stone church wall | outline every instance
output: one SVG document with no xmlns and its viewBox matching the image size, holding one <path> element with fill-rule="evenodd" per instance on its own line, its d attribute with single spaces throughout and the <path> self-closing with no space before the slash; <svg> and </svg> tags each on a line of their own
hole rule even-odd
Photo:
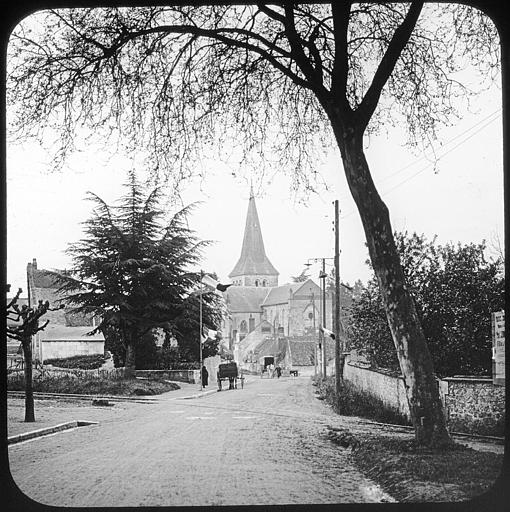
<svg viewBox="0 0 510 512">
<path fill-rule="evenodd" d="M 253 275 L 246 275 L 238 278 L 234 278 L 234 282 L 241 278 L 243 282 L 243 286 L 247 286 L 270 287 L 274 287 L 278 286 L 278 276 Z"/>
</svg>

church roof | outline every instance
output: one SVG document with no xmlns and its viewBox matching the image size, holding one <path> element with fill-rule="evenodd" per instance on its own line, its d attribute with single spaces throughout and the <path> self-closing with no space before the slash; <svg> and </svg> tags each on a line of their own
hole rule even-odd
<svg viewBox="0 0 510 512">
<path fill-rule="evenodd" d="M 289 283 L 276 287 L 272 287 L 266 297 L 262 305 L 265 306 L 288 303 L 291 291 L 293 295 L 304 296 L 307 298 L 314 292 L 317 298 L 319 298 L 320 288 L 310 279 L 306 280 L 308 281 L 296 283 Z"/>
<path fill-rule="evenodd" d="M 265 296 L 268 294 L 269 288 L 260 287 L 230 286 L 223 294 L 228 306 L 230 312 L 234 313 L 247 312 L 259 312 L 261 304 L 264 300 Z"/>
<path fill-rule="evenodd" d="M 279 274 L 269 260 L 265 252 L 261 229 L 253 193 L 251 193 L 248 206 L 243 243 L 240 257 L 233 270 L 229 275 L 230 278 L 245 275 L 269 275 L 274 276 Z"/>
<path fill-rule="evenodd" d="M 289 299 L 290 294 L 291 290 L 293 294 L 301 285 L 301 283 L 286 283 L 288 284 L 281 285 L 277 287 L 272 287 L 267 295 L 267 296 L 262 304 L 262 306 L 274 305 L 278 304 L 287 303 Z"/>
</svg>

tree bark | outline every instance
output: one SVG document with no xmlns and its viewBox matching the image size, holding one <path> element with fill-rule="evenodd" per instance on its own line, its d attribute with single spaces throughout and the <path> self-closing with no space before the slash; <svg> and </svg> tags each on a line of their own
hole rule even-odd
<svg viewBox="0 0 510 512">
<path fill-rule="evenodd" d="M 33 391 L 32 359 L 31 338 L 22 340 L 22 346 L 24 355 L 24 359 L 25 367 L 24 365 L 25 387 L 25 422 L 35 422 L 35 413 Z"/>
<path fill-rule="evenodd" d="M 125 341 L 126 350 L 125 359 L 125 378 L 134 378 L 135 376 L 136 365 L 135 356 L 135 337 L 132 333 L 126 334 Z"/>
<path fill-rule="evenodd" d="M 416 311 L 414 302 L 406 287 L 405 280 L 394 239 L 388 210 L 375 188 L 363 150 L 361 133 L 341 120 L 330 116 L 338 145 L 340 149 L 347 181 L 361 217 L 371 260 L 378 282 L 385 310 L 404 380 L 412 422 L 415 429 L 415 438 L 418 444 L 437 447 L 449 446 L 452 442 L 447 427 L 431 357 Z"/>
</svg>

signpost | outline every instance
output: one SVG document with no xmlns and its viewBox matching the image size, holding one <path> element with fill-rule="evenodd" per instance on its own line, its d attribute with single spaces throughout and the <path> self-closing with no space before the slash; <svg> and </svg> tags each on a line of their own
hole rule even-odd
<svg viewBox="0 0 510 512">
<path fill-rule="evenodd" d="M 498 385 L 505 385 L 505 313 L 503 309 L 502 311 L 492 313 L 492 349 L 493 347 L 492 364 L 493 384 Z"/>
</svg>

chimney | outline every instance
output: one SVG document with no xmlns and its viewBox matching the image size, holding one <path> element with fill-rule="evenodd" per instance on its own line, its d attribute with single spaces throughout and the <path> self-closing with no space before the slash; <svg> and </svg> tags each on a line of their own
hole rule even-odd
<svg viewBox="0 0 510 512">
<path fill-rule="evenodd" d="M 36 258 L 33 258 L 32 263 L 33 269 L 36 270 L 37 270 L 37 263 Z"/>
</svg>

